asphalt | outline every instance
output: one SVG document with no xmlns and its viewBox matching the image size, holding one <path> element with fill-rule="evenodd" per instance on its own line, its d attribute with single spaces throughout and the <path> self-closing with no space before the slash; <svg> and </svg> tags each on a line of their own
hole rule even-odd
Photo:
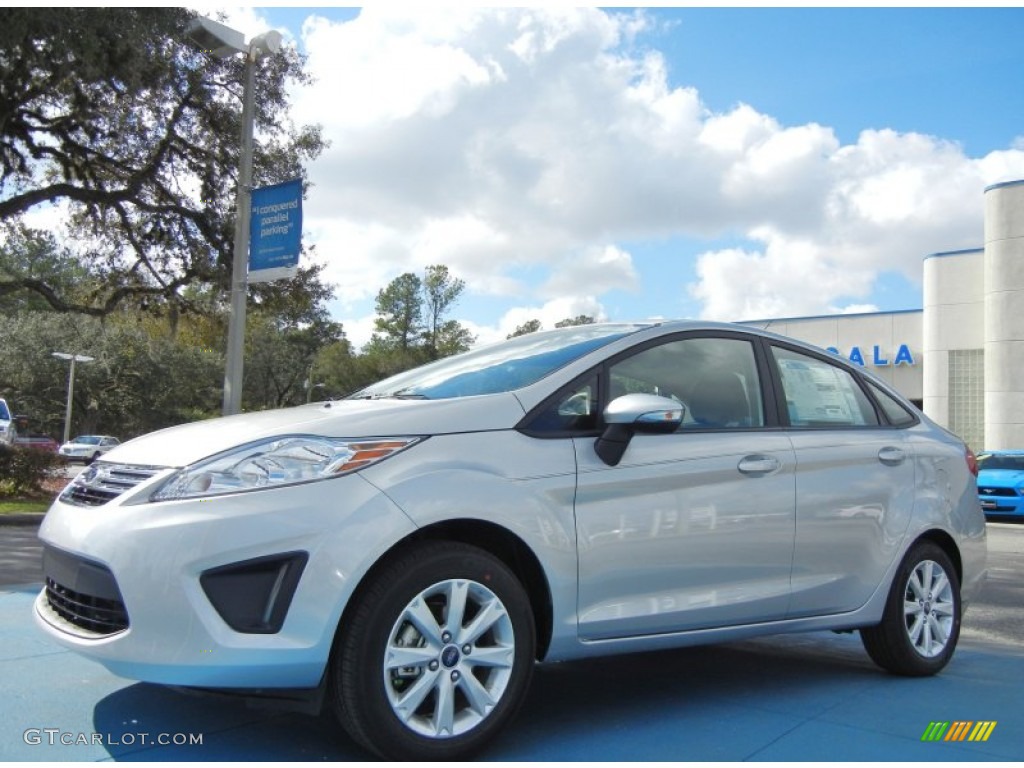
<svg viewBox="0 0 1024 768">
<path fill-rule="evenodd" d="M 966 615 L 960 647 L 947 669 L 937 677 L 910 679 L 885 675 L 868 660 L 856 635 L 811 633 L 681 650 L 539 666 L 521 715 L 479 759 L 498 761 L 952 761 L 996 762 L 1024 760 L 1024 635 L 1019 631 L 1024 594 L 1024 525 L 989 528 L 993 587 Z M 37 583 L 0 585 L 0 755 L 2 761 L 174 760 L 179 761 L 345 761 L 369 758 L 328 718 L 250 709 L 238 701 L 194 695 L 117 678 L 98 665 L 52 644 L 33 624 L 30 606 L 41 585 Z M 935 721 L 997 722 L 987 742 L 921 741 L 925 730 Z M 20 529 L 34 536 L 32 525 L 2 528 L 3 540 Z M 201 744 L 180 744 L 199 737 Z"/>
</svg>

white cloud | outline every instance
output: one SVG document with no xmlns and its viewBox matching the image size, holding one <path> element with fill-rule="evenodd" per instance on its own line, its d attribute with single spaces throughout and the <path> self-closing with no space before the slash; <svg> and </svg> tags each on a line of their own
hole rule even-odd
<svg viewBox="0 0 1024 768">
<path fill-rule="evenodd" d="M 717 115 L 703 106 L 696 89 L 671 86 L 661 54 L 630 45 L 647 24 L 643 13 L 609 14 L 595 8 L 397 9 L 375 6 L 342 24 L 312 15 L 300 31 L 316 82 L 295 95 L 294 120 L 321 123 L 331 146 L 311 168 L 312 190 L 306 206 L 308 240 L 315 241 L 342 302 L 365 301 L 397 274 L 441 262 L 467 281 L 469 292 L 503 297 L 521 306 L 481 333 L 503 334 L 556 300 L 598 304 L 611 289 L 643 290 L 644 264 L 629 254 L 624 244 L 676 235 L 745 240 L 744 248 L 711 248 L 699 257 L 689 293 L 702 303 L 702 316 L 725 319 L 832 311 L 836 307 L 864 304 L 880 271 L 895 270 L 918 281 L 923 254 L 980 244 L 982 188 L 997 181 L 1024 177 L 1024 147 L 969 159 L 959 146 L 930 136 L 866 130 L 853 145 L 841 145 L 831 128 L 815 124 L 788 126 L 744 103 Z M 542 277 L 527 285 L 525 273 Z"/>
<path fill-rule="evenodd" d="M 562 260 L 554 267 L 552 276 L 540 289 L 541 295 L 556 297 L 587 295 L 598 295 L 617 289 L 636 291 L 640 282 L 631 255 L 612 244 L 587 248 Z"/>
<path fill-rule="evenodd" d="M 481 343 L 503 339 L 521 325 L 533 319 L 539 320 L 543 329 L 552 329 L 560 321 L 580 315 L 589 315 L 599 321 L 607 319 L 604 308 L 594 296 L 558 297 L 538 306 L 516 307 L 506 311 L 498 322 L 497 327 L 475 326 Z"/>
</svg>

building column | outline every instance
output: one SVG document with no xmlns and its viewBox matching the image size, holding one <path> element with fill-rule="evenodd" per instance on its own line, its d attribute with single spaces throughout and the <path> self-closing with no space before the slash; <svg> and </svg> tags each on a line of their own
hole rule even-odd
<svg viewBox="0 0 1024 768">
<path fill-rule="evenodd" d="M 1011 449 L 1024 449 L 1024 180 L 993 185 L 985 190 L 984 302 L 985 375 L 985 448 L 990 450 Z"/>
<path fill-rule="evenodd" d="M 980 384 L 983 378 L 984 310 L 983 250 L 978 248 L 931 254 L 923 261 L 923 410 L 932 419 L 955 432 L 979 450 L 984 440 L 983 391 Z"/>
</svg>

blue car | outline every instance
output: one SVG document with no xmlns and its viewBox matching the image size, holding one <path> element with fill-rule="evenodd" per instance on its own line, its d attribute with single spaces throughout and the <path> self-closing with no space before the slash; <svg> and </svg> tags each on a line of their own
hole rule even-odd
<svg viewBox="0 0 1024 768">
<path fill-rule="evenodd" d="M 982 509 L 987 516 L 1024 516 L 1024 450 L 984 452 L 978 455 L 979 472 L 977 479 L 978 491 Z"/>
</svg>

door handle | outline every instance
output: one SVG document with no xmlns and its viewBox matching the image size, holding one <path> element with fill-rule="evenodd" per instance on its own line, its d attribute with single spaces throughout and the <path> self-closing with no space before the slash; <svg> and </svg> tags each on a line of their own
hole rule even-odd
<svg viewBox="0 0 1024 768">
<path fill-rule="evenodd" d="M 779 460 L 771 456 L 759 455 L 752 455 L 743 458 L 738 465 L 738 469 L 741 473 L 749 475 L 763 475 L 768 474 L 777 470 L 782 466 Z"/>
<path fill-rule="evenodd" d="M 902 463 L 906 457 L 905 453 L 901 448 L 889 446 L 879 450 L 878 455 L 879 460 L 884 464 L 894 466 Z"/>
</svg>

